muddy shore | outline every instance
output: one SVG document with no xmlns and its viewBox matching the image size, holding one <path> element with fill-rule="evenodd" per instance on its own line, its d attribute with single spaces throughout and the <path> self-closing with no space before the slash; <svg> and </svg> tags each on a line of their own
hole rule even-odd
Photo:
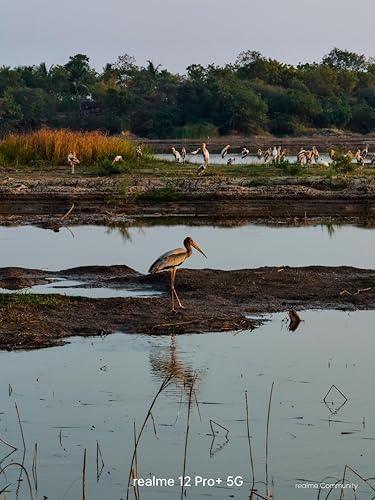
<svg viewBox="0 0 375 500">
<path fill-rule="evenodd" d="M 370 177 L 357 178 L 287 177 L 261 179 L 224 176 L 188 177 L 157 177 L 135 176 L 92 177 L 86 176 L 20 174 L 0 179 L 0 224 L 45 224 L 51 227 L 61 225 L 62 216 L 75 204 L 66 221 L 70 224 L 95 224 L 125 222 L 137 217 L 166 216 L 178 215 L 183 216 L 214 217 L 220 214 L 228 218 L 245 217 L 260 220 L 285 219 L 334 218 L 351 220 L 375 217 L 375 181 Z"/>
<path fill-rule="evenodd" d="M 349 267 L 326 267 L 316 266 L 296 268 L 286 267 L 267 267 L 229 271 L 207 269 L 201 270 L 182 269 L 178 272 L 176 287 L 186 308 L 175 313 L 170 311 L 168 280 L 168 274 L 144 275 L 126 266 L 96 266 L 76 268 L 54 272 L 16 268 L 0 268 L 0 287 L 12 290 L 22 290 L 33 285 L 64 278 L 78 280 L 83 283 L 80 287 L 99 287 L 161 291 L 160 296 L 93 299 L 60 295 L 0 294 L 0 349 L 28 349 L 62 344 L 67 337 L 78 335 L 82 336 L 101 335 L 117 331 L 155 335 L 220 331 L 252 330 L 260 325 L 261 319 L 251 319 L 252 315 L 283 311 L 310 309 L 335 309 L 350 310 L 375 308 L 375 271 Z"/>
</svg>

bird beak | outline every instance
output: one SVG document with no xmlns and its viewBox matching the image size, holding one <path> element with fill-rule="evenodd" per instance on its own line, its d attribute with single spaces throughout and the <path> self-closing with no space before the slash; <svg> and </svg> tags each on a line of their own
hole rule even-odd
<svg viewBox="0 0 375 500">
<path fill-rule="evenodd" d="M 198 250 L 206 259 L 207 257 L 205 253 L 204 253 L 202 249 L 199 245 L 199 244 L 194 241 L 193 240 L 192 245 L 196 250 Z"/>
</svg>

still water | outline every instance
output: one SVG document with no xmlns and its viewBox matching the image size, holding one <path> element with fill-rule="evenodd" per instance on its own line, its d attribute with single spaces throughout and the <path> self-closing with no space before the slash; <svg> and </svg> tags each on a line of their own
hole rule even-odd
<svg viewBox="0 0 375 500">
<path fill-rule="evenodd" d="M 166 375 L 174 373 L 174 381 L 158 399 L 153 411 L 155 428 L 150 421 L 141 440 L 138 456 L 138 473 L 142 478 L 152 475 L 177 481 L 183 470 L 188 391 L 183 385 L 184 379 L 197 375 L 196 393 L 198 404 L 193 403 L 187 452 L 187 475 L 224 480 L 212 487 L 191 487 L 187 489 L 187 499 L 226 498 L 247 499 L 251 480 L 244 399 L 245 389 L 249 393 L 251 439 L 257 491 L 265 497 L 265 436 L 267 408 L 271 386 L 275 382 L 270 415 L 268 482 L 276 500 L 317 499 L 318 490 L 296 488 L 297 483 L 336 482 L 342 475 L 345 464 L 349 464 L 364 477 L 373 477 L 375 462 L 375 404 L 372 392 L 375 312 L 306 311 L 301 313 L 303 322 L 295 333 L 287 331 L 283 313 L 269 316 L 263 326 L 252 332 L 187 335 L 178 337 L 129 335 L 120 332 L 103 338 L 75 338 L 66 346 L 30 352 L 0 352 L 0 466 L 22 462 L 29 473 L 36 500 L 77 500 L 82 498 L 82 467 L 84 450 L 87 450 L 86 484 L 88 500 L 118 500 L 126 498 L 126 486 L 134 439 L 133 424 L 139 431 L 151 401 Z M 354 226 L 271 227 L 251 224 L 235 227 L 189 226 L 186 220 L 174 225 L 156 220 L 153 226 L 127 227 L 79 226 L 58 233 L 33 227 L 0 227 L 1 267 L 16 266 L 56 270 L 83 265 L 125 264 L 145 273 L 151 262 L 165 250 L 179 246 L 185 236 L 190 235 L 200 243 L 208 255 L 207 261 L 194 254 L 187 265 L 196 268 L 204 267 L 230 269 L 271 265 L 349 265 L 374 269 L 375 230 Z M 1 500 L 30 499 L 25 472 L 19 482 L 19 467 L 10 465 L 0 477 Z M 180 487 L 141 489 L 141 500 L 180 499 Z M 90 294 L 95 297 L 129 293 L 121 290 L 61 288 L 61 293 Z M 356 492 L 357 498 L 370 499 L 375 492 L 363 483 Z M 242 477 L 242 486 L 226 487 L 225 480 L 232 475 Z M 15 404 L 19 407 L 26 446 L 25 456 Z M 333 383 L 345 396 L 336 391 L 323 400 Z M 229 430 L 214 425 L 215 437 L 211 436 L 210 419 Z M 349 473 L 347 479 L 355 483 L 361 482 Z M 97 444 L 102 455 L 97 468 Z M 329 498 L 338 499 L 340 495 L 336 490 Z M 345 498 L 354 498 L 353 492 L 347 492 Z M 80 285 L 64 282 L 62 286 Z"/>
<path fill-rule="evenodd" d="M 247 164 L 256 165 L 264 165 L 264 159 L 259 160 L 256 155 L 249 155 L 245 158 L 242 159 L 241 155 L 237 153 L 230 153 L 223 159 L 220 154 L 214 154 L 210 153 L 210 164 L 219 165 L 226 165 L 229 158 L 234 159 L 234 165 L 249 165 Z M 170 153 L 162 153 L 154 155 L 157 159 L 165 161 L 175 162 L 174 156 Z M 192 155 L 188 154 L 186 159 L 189 163 L 198 164 L 202 163 L 202 154 Z M 296 155 L 287 156 L 284 158 L 292 163 L 297 161 Z M 321 154 L 321 160 L 329 163 L 332 161 L 328 155 Z"/>
<path fill-rule="evenodd" d="M 31 352 L 0 352 L 0 438 L 18 448 L 9 458 L 2 460 L 12 450 L 0 442 L 0 462 L 3 467 L 9 462 L 22 462 L 22 440 L 15 410 L 15 401 L 19 407 L 26 444 L 25 465 L 31 476 L 35 442 L 38 446 L 37 465 L 38 499 L 81 499 L 83 452 L 87 448 L 86 497 L 91 500 L 111 500 L 125 498 L 128 471 L 133 447 L 133 421 L 139 429 L 152 399 L 164 378 L 170 373 L 175 373 L 175 381 L 158 399 L 153 410 L 155 430 L 151 422 L 147 425 L 138 453 L 139 476 L 177 479 L 182 474 L 187 413 L 187 392 L 182 383 L 184 377 L 198 374 L 196 390 L 200 416 L 196 404 L 192 405 L 186 474 L 226 479 L 228 475 L 242 476 L 243 486 L 190 487 L 186 498 L 226 498 L 247 499 L 251 479 L 245 417 L 244 392 L 249 394 L 250 418 L 256 485 L 259 493 L 265 495 L 265 435 L 267 408 L 271 385 L 275 382 L 270 415 L 268 477 L 275 499 L 284 500 L 316 499 L 318 490 L 295 489 L 296 483 L 325 481 L 331 484 L 341 478 L 345 464 L 349 464 L 364 477 L 373 477 L 375 462 L 375 404 L 370 384 L 374 376 L 373 353 L 375 312 L 332 312 L 304 311 L 301 327 L 293 334 L 283 324 L 283 314 L 274 315 L 260 328 L 253 332 L 157 337 L 118 334 L 96 339 L 72 339 L 70 345 Z M 160 500 L 180 498 L 180 488 L 174 487 L 141 489 L 141 499 Z M 19 470 L 12 466 L 6 470 L 7 477 L 0 475 L 0 490 L 8 484 L 8 499 L 15 499 Z M 364 484 L 357 491 L 357 498 L 372 498 L 373 492 Z M 339 393 L 331 394 L 324 405 L 323 398 L 333 383 L 347 398 L 346 402 Z M 104 465 L 97 478 L 96 451 L 98 441 Z M 28 500 L 27 482 L 23 476 L 18 498 Z M 229 433 L 217 426 L 215 440 L 210 434 L 210 418 L 225 427 Z M 357 479 L 349 474 L 348 480 L 358 483 Z M 329 498 L 340 498 L 334 492 Z M 354 498 L 350 492 L 344 498 Z"/>
<path fill-rule="evenodd" d="M 53 270 L 57 270 L 86 265 L 106 265 L 125 264 L 141 272 L 146 272 L 153 261 L 167 250 L 181 246 L 184 238 L 189 235 L 201 245 L 208 257 L 206 261 L 199 253 L 194 253 L 186 266 L 193 268 L 237 269 L 264 266 L 348 265 L 364 268 L 375 268 L 375 230 L 348 225 L 338 226 L 274 227 L 258 225 L 248 225 L 232 227 L 198 226 L 189 226 L 185 218 L 178 225 L 162 225 L 156 218 L 152 226 L 130 227 L 80 226 L 71 228 L 72 233 L 64 228 L 59 233 L 30 226 L 22 227 L 0 227 L 0 257 L 1 267 L 12 266 Z"/>
</svg>

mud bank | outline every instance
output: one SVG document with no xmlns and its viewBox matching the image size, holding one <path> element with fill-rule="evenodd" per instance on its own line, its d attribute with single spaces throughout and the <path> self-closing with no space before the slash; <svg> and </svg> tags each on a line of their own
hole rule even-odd
<svg viewBox="0 0 375 500">
<path fill-rule="evenodd" d="M 332 218 L 349 219 L 375 217 L 375 180 L 364 178 L 330 179 L 319 177 L 290 178 L 286 177 L 261 179 L 222 176 L 190 177 L 161 177 L 131 176 L 97 177 L 56 175 L 4 177 L 0 182 L 0 224 L 46 224 L 60 226 L 63 215 L 75 204 L 68 218 L 69 224 L 94 224 L 123 222 L 135 217 L 171 215 L 210 217 L 222 214 L 226 217 L 245 217 L 261 220 L 307 218 Z"/>
<path fill-rule="evenodd" d="M 261 324 L 261 320 L 251 319 L 251 315 L 281 311 L 310 309 L 314 308 L 351 310 L 375 308 L 375 272 L 349 267 L 326 267 L 282 268 L 268 267 L 231 271 L 211 270 L 180 270 L 177 277 L 176 288 L 186 308 L 175 313 L 170 311 L 168 283 L 168 275 L 143 275 L 125 266 L 93 266 L 52 272 L 19 268 L 0 268 L 0 287 L 18 291 L 34 284 L 63 278 L 79 280 L 85 284 L 79 286 L 116 288 L 157 289 L 164 293 L 158 297 L 140 297 L 92 299 L 59 295 L 0 294 L 0 349 L 25 349 L 52 346 L 63 342 L 69 336 L 103 335 L 116 331 L 157 335 L 163 334 L 220 331 L 252 330 Z"/>
</svg>

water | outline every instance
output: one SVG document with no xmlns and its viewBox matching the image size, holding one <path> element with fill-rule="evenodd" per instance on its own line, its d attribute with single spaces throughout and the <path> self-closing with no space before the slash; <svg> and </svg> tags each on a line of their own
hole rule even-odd
<svg viewBox="0 0 375 500">
<path fill-rule="evenodd" d="M 220 154 L 210 153 L 210 164 L 219 165 L 226 165 L 229 158 L 235 158 L 235 165 L 239 164 L 242 165 L 248 164 L 257 165 L 264 165 L 264 159 L 259 160 L 256 155 L 248 155 L 246 158 L 242 159 L 240 154 L 236 153 L 230 153 L 223 159 Z M 175 162 L 174 156 L 170 153 L 162 153 L 153 155 L 159 160 L 166 161 Z M 202 157 L 201 153 L 196 155 L 187 155 L 186 161 L 190 163 L 197 164 L 202 164 Z M 293 163 L 297 162 L 296 155 L 289 155 L 284 158 Z M 332 161 L 328 155 L 321 154 L 321 160 L 325 162 L 331 163 Z"/>
<path fill-rule="evenodd" d="M 300 328 L 294 334 L 287 330 L 283 314 L 270 315 L 262 327 L 252 332 L 196 334 L 175 337 L 116 334 L 99 338 L 72 338 L 70 345 L 29 352 L 0 352 L 0 466 L 22 461 L 31 476 L 35 442 L 38 446 L 37 467 L 38 489 L 35 499 L 77 500 L 82 497 L 82 467 L 84 448 L 87 452 L 87 500 L 118 500 L 126 498 L 126 484 L 133 447 L 133 422 L 140 429 L 150 403 L 165 377 L 173 371 L 175 380 L 159 398 L 153 410 L 156 436 L 151 421 L 146 427 L 138 453 L 139 476 L 175 479 L 177 486 L 141 489 L 141 500 L 161 500 L 181 498 L 178 477 L 182 475 L 188 392 L 182 381 L 198 374 L 196 392 L 201 418 L 194 402 L 192 409 L 187 457 L 187 475 L 224 480 L 213 487 L 196 486 L 188 489 L 186 498 L 247 499 L 251 480 L 245 418 L 244 391 L 249 391 L 252 443 L 257 491 L 265 497 L 265 433 L 268 401 L 272 382 L 275 383 L 271 408 L 268 470 L 269 484 L 276 500 L 317 499 L 318 490 L 295 488 L 306 481 L 333 483 L 342 477 L 344 465 L 349 464 L 364 477 L 372 477 L 375 464 L 375 404 L 370 385 L 373 378 L 373 325 L 375 312 L 303 311 Z M 250 224 L 238 227 L 189 226 L 187 220 L 169 226 L 157 218 L 152 226 L 108 228 L 101 226 L 72 227 L 74 239 L 69 231 L 54 232 L 33 227 L 0 227 L 1 265 L 56 270 L 84 265 L 126 264 L 144 273 L 155 258 L 167 249 L 177 247 L 188 233 L 201 244 L 210 258 L 206 261 L 196 254 L 189 259 L 188 267 L 232 269 L 268 265 L 349 265 L 374 269 L 374 231 L 363 227 L 346 226 L 270 227 Z M 66 293 L 101 297 L 138 294 L 135 290 L 82 288 L 79 281 L 65 281 L 33 287 L 32 291 Z M 16 498 L 18 466 L 10 466 L 0 477 L 0 492 L 8 484 L 8 500 Z M 27 448 L 23 459 L 21 436 L 14 403 L 19 407 Z M 20 500 L 29 499 L 25 473 L 17 494 Z M 225 480 L 232 475 L 243 478 L 243 486 L 225 487 Z M 373 498 L 369 487 L 363 484 L 356 493 L 359 500 Z M 97 441 L 105 464 L 98 479 L 96 461 Z M 347 401 L 338 393 L 329 396 L 325 405 L 323 398 L 333 383 L 346 396 Z M 210 434 L 210 419 L 229 429 L 229 434 L 217 426 L 215 440 Z M 6 459 L 11 450 L 3 441 L 19 448 Z M 340 495 L 335 491 L 329 498 L 337 499 Z M 349 473 L 348 480 L 361 482 Z"/>
<path fill-rule="evenodd" d="M 132 289 L 102 287 L 96 287 L 91 285 L 85 286 L 87 284 L 79 281 L 60 279 L 56 281 L 52 280 L 48 284 L 35 285 L 21 291 L 16 291 L 0 288 L 0 293 L 21 293 L 50 294 L 57 294 L 71 296 L 93 298 L 105 298 L 128 297 L 149 297 L 159 295 L 161 293 L 150 288 L 144 289 L 130 288 Z"/>
<path fill-rule="evenodd" d="M 153 261 L 167 250 L 181 246 L 184 238 L 188 235 L 200 243 L 208 257 L 207 261 L 196 251 L 184 267 L 198 268 L 235 269 L 265 266 L 347 265 L 373 269 L 375 265 L 375 258 L 373 250 L 375 246 L 375 230 L 349 225 L 337 226 L 273 227 L 250 224 L 238 227 L 190 226 L 184 218 L 179 225 L 162 225 L 156 218 L 153 226 L 107 228 L 103 226 L 84 226 L 72 227 L 74 239 L 68 230 L 56 232 L 29 226 L 23 227 L 0 227 L 0 247 L 1 267 L 14 266 L 53 270 L 57 270 L 86 265 L 106 265 L 125 264 L 141 272 L 146 272 Z"/>
<path fill-rule="evenodd" d="M 18 403 L 27 446 L 25 465 L 31 469 L 34 443 L 38 443 L 38 499 L 80 499 L 83 450 L 87 448 L 87 498 L 98 500 L 123 499 L 133 444 L 133 419 L 139 429 L 152 399 L 165 376 L 171 371 L 176 373 L 176 381 L 157 401 L 153 411 L 157 437 L 151 424 L 147 425 L 139 451 L 139 474 L 143 477 L 153 474 L 159 477 L 176 478 L 182 474 L 183 455 L 187 408 L 186 404 L 187 393 L 181 382 L 183 377 L 198 372 L 197 395 L 201 416 L 193 404 L 187 458 L 187 474 L 226 479 L 228 475 L 242 476 L 245 481 L 242 487 L 191 487 L 186 498 L 228 498 L 247 499 L 250 477 L 243 391 L 249 392 L 252 443 L 258 492 L 265 495 L 265 432 L 267 407 L 271 384 L 275 382 L 271 410 L 269 444 L 269 476 L 275 499 L 299 500 L 316 498 L 318 491 L 296 489 L 295 484 L 306 480 L 334 482 L 342 476 L 344 464 L 349 463 L 365 477 L 373 476 L 375 437 L 375 403 L 369 383 L 373 378 L 373 324 L 375 312 L 306 312 L 302 314 L 304 321 L 295 333 L 289 333 L 282 323 L 283 314 L 275 314 L 257 331 L 236 334 L 218 333 L 172 337 L 154 337 L 120 334 L 94 339 L 73 339 L 69 346 L 30 352 L 0 353 L 2 376 L 0 382 L 1 411 L 0 418 L 0 437 L 19 448 L 6 462 L 22 460 L 22 444 L 14 404 Z M 162 500 L 179 497 L 179 487 L 142 489 L 142 499 Z M 339 396 L 328 397 L 336 403 L 324 405 L 323 398 L 332 384 L 336 384 L 349 400 L 343 406 Z M 222 429 L 213 442 L 210 435 L 210 418 L 229 429 L 228 441 Z M 105 464 L 98 482 L 96 475 L 96 444 L 98 440 Z M 14 493 L 18 470 L 7 469 L 7 482 Z M 370 492 L 362 485 L 356 498 L 371 498 Z M 29 499 L 23 480 L 19 498 Z M 0 445 L 0 460 L 8 451 L 5 445 Z M 0 490 L 6 480 L 0 476 Z M 8 396 L 8 383 L 13 389 Z"/>
</svg>

